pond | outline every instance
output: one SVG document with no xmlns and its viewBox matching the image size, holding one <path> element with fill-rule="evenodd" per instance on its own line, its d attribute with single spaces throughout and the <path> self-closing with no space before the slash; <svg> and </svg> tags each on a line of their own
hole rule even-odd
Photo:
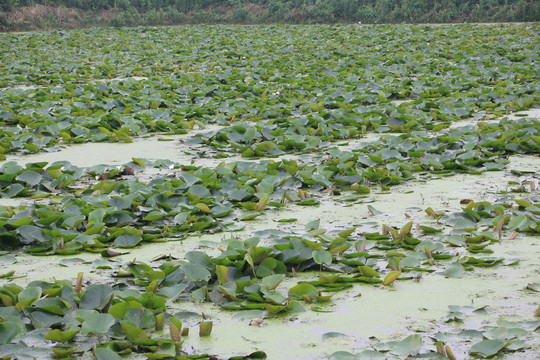
<svg viewBox="0 0 540 360">
<path fill-rule="evenodd" d="M 57 44 L 42 36 L 25 37 L 26 46 L 48 43 L 44 57 L 32 65 L 23 59 L 36 54 L 5 54 L 1 60 L 13 65 L 0 73 L 2 152 L 5 158 L 0 164 L 0 327 L 0 355 L 24 358 L 52 358 L 52 353 L 80 358 L 173 358 L 177 356 L 234 358 L 308 359 L 501 357 L 507 359 L 534 359 L 540 350 L 538 296 L 540 289 L 539 197 L 540 140 L 537 80 L 529 77 L 534 57 L 534 24 L 503 26 L 460 25 L 420 26 L 191 27 L 111 29 L 48 33 Z M 469 45 L 470 33 L 485 39 L 494 68 L 487 67 L 485 54 Z M 110 51 L 73 49 L 97 36 Z M 210 336 L 199 336 L 199 331 L 210 324 Z M 140 31 L 153 34 L 155 42 L 139 36 Z M 514 47 L 519 46 L 523 57 L 516 57 Z M 17 35 L 2 34 L 0 42 Z M 326 38 L 326 46 L 312 39 Z"/>
</svg>

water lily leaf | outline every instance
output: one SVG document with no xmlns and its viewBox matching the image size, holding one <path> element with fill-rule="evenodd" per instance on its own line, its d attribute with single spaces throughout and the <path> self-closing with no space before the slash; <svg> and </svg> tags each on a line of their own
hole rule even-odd
<svg viewBox="0 0 540 360">
<path fill-rule="evenodd" d="M 23 170 L 23 167 L 18 164 L 14 161 L 10 161 L 5 163 L 0 167 L 0 171 L 6 174 L 17 174 L 19 171 Z"/>
<path fill-rule="evenodd" d="M 520 206 L 526 208 L 533 206 L 534 205 L 530 202 L 526 200 L 523 200 L 515 199 L 515 202 Z"/>
<path fill-rule="evenodd" d="M 49 175 L 55 179 L 62 175 L 62 164 L 57 164 L 59 165 L 52 165 L 47 168 L 46 171 Z"/>
<path fill-rule="evenodd" d="M 199 199 L 203 199 L 211 197 L 211 194 L 207 187 L 206 187 L 202 185 L 192 185 L 187 191 L 187 193 L 195 196 Z"/>
<path fill-rule="evenodd" d="M 264 295 L 264 299 L 275 305 L 284 305 L 285 301 L 286 303 L 287 298 L 279 294 L 274 294 L 276 293 L 272 294 L 266 294 Z"/>
<path fill-rule="evenodd" d="M 201 211 L 208 214 L 212 213 L 212 210 L 206 204 L 202 203 L 198 203 L 194 206 L 197 208 Z"/>
<path fill-rule="evenodd" d="M 486 358 L 496 355 L 496 354 L 507 346 L 507 342 L 502 340 L 484 340 L 475 344 L 469 349 L 469 353 L 473 355 L 477 355 Z"/>
<path fill-rule="evenodd" d="M 185 254 L 186 259 L 190 262 L 190 263 L 203 265 L 206 269 L 211 270 L 213 270 L 215 265 L 213 263 L 211 258 L 205 253 L 201 251 L 190 251 Z"/>
<path fill-rule="evenodd" d="M 256 210 L 260 212 L 264 210 L 270 198 L 269 196 L 265 196 L 265 197 L 260 198 L 257 204 L 257 206 Z"/>
<path fill-rule="evenodd" d="M 360 274 L 366 277 L 369 277 L 380 278 L 380 274 L 370 266 L 365 266 L 361 265 L 363 266 L 358 266 L 358 267 Z"/>
<path fill-rule="evenodd" d="M 314 261 L 318 264 L 323 264 L 330 265 L 332 262 L 333 258 L 331 253 L 327 251 L 314 250 L 312 254 L 313 258 Z"/>
<path fill-rule="evenodd" d="M 135 345 L 142 346 L 152 346 L 156 344 L 157 340 L 151 338 L 145 331 L 126 321 L 122 321 L 120 324 L 123 331 L 125 333 L 128 340 Z"/>
<path fill-rule="evenodd" d="M 159 210 L 153 210 L 149 212 L 148 213 L 143 219 L 143 220 L 151 222 L 154 222 L 166 216 L 167 214 L 163 211 L 161 209 Z"/>
<path fill-rule="evenodd" d="M 287 306 L 277 305 L 268 304 L 264 304 L 264 306 L 268 312 L 269 312 L 272 314 L 278 314 L 282 312 L 284 312 L 288 310 L 288 308 Z"/>
<path fill-rule="evenodd" d="M 42 178 L 42 175 L 34 171 L 26 171 L 16 176 L 16 180 L 24 182 L 30 186 L 34 186 L 40 183 Z"/>
<path fill-rule="evenodd" d="M 540 283 L 529 283 L 526 288 L 529 290 L 536 291 L 536 292 L 540 292 Z"/>
<path fill-rule="evenodd" d="M 213 322 L 211 321 L 204 321 L 199 324 L 199 336 L 202 337 L 210 336 L 210 335 L 212 331 Z"/>
<path fill-rule="evenodd" d="M 305 206 L 316 206 L 320 204 L 321 203 L 317 200 L 312 198 L 307 198 L 309 199 L 305 199 L 297 203 L 298 205 Z"/>
<path fill-rule="evenodd" d="M 20 328 L 17 323 L 7 320 L 9 321 L 4 321 L 0 323 L 0 344 L 9 344 L 15 337 L 23 332 Z"/>
<path fill-rule="evenodd" d="M 31 304 L 41 297 L 42 293 L 42 291 L 41 287 L 33 286 L 29 286 L 19 293 L 17 306 L 21 311 L 23 306 L 27 306 Z"/>
<path fill-rule="evenodd" d="M 179 319 L 175 317 L 171 317 L 169 320 L 169 329 L 170 335 L 172 340 L 177 343 L 181 341 L 182 337 L 182 321 Z"/>
<path fill-rule="evenodd" d="M 15 256 L 10 256 L 2 255 L 4 256 L 0 256 L 0 265 L 9 265 L 13 264 L 17 262 L 17 260 Z"/>
<path fill-rule="evenodd" d="M 56 314 L 59 315 L 64 316 L 67 310 L 71 309 L 72 305 L 68 302 L 58 297 L 42 297 L 41 299 L 37 300 L 33 303 L 33 307 L 40 310 L 47 311 L 52 314 Z M 54 289 L 48 289 L 44 290 L 44 295 L 60 295 L 61 288 L 60 290 L 58 287 L 58 291 L 50 291 Z"/>
<path fill-rule="evenodd" d="M 383 281 L 383 285 L 389 285 L 393 283 L 401 274 L 401 272 L 399 271 L 390 271 L 385 277 Z"/>
<path fill-rule="evenodd" d="M 110 258 L 122 255 L 128 254 L 128 252 L 118 252 L 110 249 L 106 249 L 108 250 L 105 250 L 100 253 L 102 257 L 106 258 Z"/>
<path fill-rule="evenodd" d="M 192 282 L 207 282 L 211 277 L 211 273 L 203 265 L 197 264 L 187 264 L 182 266 L 181 267 L 182 271 L 184 272 L 188 280 Z"/>
<path fill-rule="evenodd" d="M 10 198 L 15 197 L 22 193 L 25 189 L 25 188 L 23 185 L 16 183 L 9 185 L 4 191 L 3 193 L 5 197 Z"/>
<path fill-rule="evenodd" d="M 155 318 L 154 313 L 149 310 L 145 308 L 141 308 L 137 309 L 128 309 L 124 315 L 124 319 L 139 328 L 144 329 L 149 329 L 155 327 Z"/>
<path fill-rule="evenodd" d="M 81 301 L 78 308 L 83 309 L 91 310 L 93 309 L 101 311 L 107 306 L 108 306 L 114 294 L 113 289 L 109 286 L 102 284 L 95 284 L 88 287 L 81 298 Z"/>
<path fill-rule="evenodd" d="M 275 259 L 271 257 L 267 257 L 257 266 L 256 273 L 257 277 L 264 277 L 270 275 L 274 273 L 281 274 L 286 274 L 287 272 L 286 266 L 282 262 Z"/>
<path fill-rule="evenodd" d="M 447 267 L 443 273 L 445 277 L 450 278 L 462 278 L 465 274 L 465 269 L 462 264 L 458 263 L 453 263 Z"/>
<path fill-rule="evenodd" d="M 146 168 L 146 167 L 145 163 L 141 160 L 137 158 L 132 158 L 132 161 L 138 165 L 142 168 Z"/>
<path fill-rule="evenodd" d="M 495 327 L 483 333 L 484 337 L 488 339 L 499 339 L 503 340 L 507 339 L 511 339 L 527 334 L 528 332 L 527 330 L 519 328 L 511 328 L 503 326 L 498 326 L 500 327 Z"/>
<path fill-rule="evenodd" d="M 517 216 L 513 216 L 510 220 L 507 225 L 509 230 L 513 230 L 517 229 L 521 230 L 525 228 L 528 222 L 528 218 L 524 215 L 521 215 Z"/>
<path fill-rule="evenodd" d="M 125 248 L 132 248 L 139 244 L 143 239 L 144 238 L 140 235 L 136 234 L 124 234 L 119 236 L 114 240 L 114 244 L 116 247 Z"/>
<path fill-rule="evenodd" d="M 274 275 L 266 276 L 261 282 L 261 288 L 266 290 L 264 291 L 271 291 L 276 289 L 278 285 L 282 282 L 285 276 L 286 275 L 280 274 L 276 274 Z"/>
<path fill-rule="evenodd" d="M 157 292 L 157 294 L 163 295 L 172 300 L 174 300 L 189 286 L 186 284 L 178 284 L 172 286 L 160 288 Z"/>
<path fill-rule="evenodd" d="M 349 352 L 343 351 L 338 351 L 331 354 L 328 359 L 331 360 L 355 360 L 359 358 L 355 355 Z"/>
<path fill-rule="evenodd" d="M 196 290 L 191 292 L 192 298 L 194 303 L 200 303 L 205 301 L 208 297 L 208 290 L 206 286 L 204 286 Z"/>
<path fill-rule="evenodd" d="M 377 215 L 382 214 L 382 212 L 376 209 L 372 206 L 371 205 L 367 205 L 367 207 L 369 211 L 372 215 Z"/>
<path fill-rule="evenodd" d="M 344 230 L 338 233 L 338 236 L 341 238 L 345 238 L 345 239 L 349 237 L 355 230 L 356 232 L 356 227 L 353 228 Z"/>
<path fill-rule="evenodd" d="M 180 212 L 174 217 L 174 221 L 177 225 L 181 225 L 185 224 L 186 220 L 187 220 L 189 215 L 190 215 L 190 212 Z"/>
<path fill-rule="evenodd" d="M 162 342 L 157 350 L 153 353 L 146 353 L 145 356 L 150 360 L 173 358 L 175 357 L 177 352 L 176 350 L 176 346 L 174 343 L 170 342 Z"/>
<path fill-rule="evenodd" d="M 212 207 L 211 212 L 213 217 L 216 218 L 220 218 L 225 217 L 233 212 L 233 208 L 230 206 L 223 206 L 220 205 Z"/>
<path fill-rule="evenodd" d="M 448 307 L 450 311 L 455 312 L 460 312 L 469 315 L 482 315 L 486 313 L 485 306 L 477 308 L 470 306 L 465 306 L 449 305 Z"/>
<path fill-rule="evenodd" d="M 64 259 L 60 260 L 59 265 L 66 267 L 69 267 L 74 265 L 78 265 L 84 263 L 84 259 L 80 258 L 66 258 L 68 259 Z"/>
<path fill-rule="evenodd" d="M 308 283 L 303 282 L 305 283 L 300 283 L 290 289 L 289 288 L 288 294 L 289 298 L 293 300 L 300 300 L 305 299 L 304 296 L 315 299 L 315 295 L 318 295 L 319 293 L 318 289 L 314 286 Z"/>
<path fill-rule="evenodd" d="M 505 351 L 520 351 L 525 349 L 527 345 L 527 344 L 525 341 L 521 340 L 513 340 L 508 343 L 510 344 L 505 347 Z"/>
<path fill-rule="evenodd" d="M 227 195 L 230 201 L 237 202 L 238 202 L 242 201 L 252 195 L 244 189 L 234 189 L 227 193 Z"/>
<path fill-rule="evenodd" d="M 120 356 L 112 350 L 108 348 L 104 347 L 99 347 L 95 349 L 94 353 L 97 360 L 120 360 L 123 358 Z"/>
<path fill-rule="evenodd" d="M 480 258 L 470 257 L 465 257 L 461 259 L 462 264 L 467 264 L 482 267 L 490 267 L 495 265 L 503 261 L 504 259 L 505 258 L 489 257 Z"/>
<path fill-rule="evenodd" d="M 355 183 L 351 185 L 351 189 L 357 193 L 360 194 L 369 194 L 370 192 L 370 188 L 365 186 L 360 185 L 357 183 Z"/>
<path fill-rule="evenodd" d="M 376 351 L 370 350 L 366 350 L 357 354 L 357 355 L 356 359 L 361 360 L 378 360 L 387 359 L 387 357 L 384 353 Z"/>
<path fill-rule="evenodd" d="M 124 317 L 127 311 L 131 309 L 138 309 L 142 308 L 142 304 L 141 303 L 137 301 L 130 300 L 128 301 L 119 302 L 113 305 L 108 309 L 108 313 L 112 315 L 114 317 L 118 319 L 124 319 Z"/>
<path fill-rule="evenodd" d="M 95 312 L 88 316 L 87 316 L 82 325 L 81 329 L 81 333 L 83 336 L 87 336 L 91 334 L 103 334 L 107 333 L 110 328 L 115 322 L 114 317 L 109 314 L 104 314 Z"/>
<path fill-rule="evenodd" d="M 445 238 L 445 241 L 454 246 L 464 246 L 465 248 L 466 244 L 467 246 L 465 238 L 463 236 L 455 235 L 450 235 Z"/>
<path fill-rule="evenodd" d="M 416 335 L 411 335 L 404 339 L 400 341 L 392 341 L 375 345 L 375 348 L 380 351 L 388 351 L 392 353 L 401 357 L 406 357 L 412 355 L 416 355 L 420 349 L 422 345 L 422 339 L 420 335 L 414 334 Z"/>
<path fill-rule="evenodd" d="M 0 274 L 0 279 L 2 279 L 13 278 L 15 273 L 15 271 L 13 270 L 11 271 L 10 271 L 6 273 Z"/>
<path fill-rule="evenodd" d="M 442 232 L 442 230 L 427 226 L 419 225 L 419 228 L 426 233 L 429 234 L 437 233 Z"/>
<path fill-rule="evenodd" d="M 372 350 L 365 350 L 361 352 L 356 356 L 356 359 L 361 360 L 378 360 L 387 359 L 387 356 L 381 352 Z"/>
<path fill-rule="evenodd" d="M 299 220 L 295 218 L 289 218 L 287 219 L 283 219 L 275 220 L 276 222 L 289 223 L 295 222 Z"/>
<path fill-rule="evenodd" d="M 322 340 L 325 341 L 329 339 L 341 337 L 349 337 L 349 335 L 343 333 L 337 332 L 327 332 L 322 335 Z"/>
<path fill-rule="evenodd" d="M 256 218 L 262 214 L 258 212 L 249 212 L 239 217 L 239 220 L 242 221 L 247 221 L 252 220 Z"/>
<path fill-rule="evenodd" d="M 36 309 L 31 309 L 25 308 L 25 312 L 35 328 L 46 328 L 59 325 L 63 321 L 63 317 L 60 315 L 54 314 L 47 311 L 43 311 Z"/>
<path fill-rule="evenodd" d="M 45 339 L 57 342 L 65 343 L 69 341 L 74 338 L 75 335 L 79 333 L 80 329 L 74 330 L 62 331 L 58 329 L 54 329 L 49 332 L 45 335 Z"/>
<path fill-rule="evenodd" d="M 41 359 L 49 357 L 51 352 L 50 347 L 29 346 L 21 341 L 15 344 L 7 344 L 3 346 L 0 350 L 0 354 L 3 356 L 11 356 L 12 358 L 31 359 Z M 26 355 L 22 358 L 21 354 Z"/>
<path fill-rule="evenodd" d="M 314 230 L 319 229 L 320 223 L 320 219 L 316 219 L 307 223 L 305 229 L 308 232 Z"/>
<path fill-rule="evenodd" d="M 266 353 L 262 351 L 257 351 L 247 355 L 235 356 L 228 359 L 231 360 L 242 360 L 246 359 L 246 360 L 250 359 L 254 359 L 263 360 L 267 359 L 268 357 Z"/>
</svg>

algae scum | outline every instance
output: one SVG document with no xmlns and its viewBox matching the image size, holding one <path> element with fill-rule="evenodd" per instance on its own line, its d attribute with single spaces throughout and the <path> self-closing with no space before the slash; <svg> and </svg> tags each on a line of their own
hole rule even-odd
<svg viewBox="0 0 540 360">
<path fill-rule="evenodd" d="M 207 26 L 84 30 L 0 35 L 3 51 L 0 56 L 0 356 L 5 358 L 188 359 L 327 359 L 477 358 L 536 359 L 540 350 L 540 245 L 539 152 L 540 148 L 538 24 L 496 25 L 388 26 Z"/>
</svg>

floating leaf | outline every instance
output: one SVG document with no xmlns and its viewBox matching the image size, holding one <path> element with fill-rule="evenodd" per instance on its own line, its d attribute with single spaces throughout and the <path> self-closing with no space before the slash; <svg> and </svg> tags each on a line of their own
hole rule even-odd
<svg viewBox="0 0 540 360">
<path fill-rule="evenodd" d="M 376 209 L 372 206 L 371 205 L 367 205 L 367 207 L 369 211 L 372 215 L 377 215 L 382 214 L 382 212 Z"/>
<path fill-rule="evenodd" d="M 74 338 L 75 335 L 79 333 L 79 329 L 75 330 L 66 331 L 62 331 L 58 329 L 54 329 L 49 332 L 45 335 L 45 339 L 57 342 L 65 343 L 69 341 Z"/>
<path fill-rule="evenodd" d="M 169 328 L 171 339 L 175 342 L 179 343 L 182 339 L 182 324 L 181 320 L 175 317 L 171 317 L 169 320 Z"/>
<path fill-rule="evenodd" d="M 128 340 L 135 345 L 150 346 L 157 344 L 157 340 L 151 339 L 149 335 L 143 330 L 123 320 L 120 324 L 123 331 L 126 335 Z"/>
<path fill-rule="evenodd" d="M 540 283 L 529 283 L 526 288 L 529 290 L 536 291 L 536 292 L 540 292 Z"/>
<path fill-rule="evenodd" d="M 306 296 L 314 299 L 316 294 L 317 296 L 319 292 L 318 289 L 314 286 L 308 283 L 299 283 L 299 284 L 289 289 L 288 294 L 289 298 L 295 300 L 301 300 L 306 298 L 303 296 Z"/>
<path fill-rule="evenodd" d="M 389 351 L 392 353 L 401 357 L 407 357 L 411 355 L 416 355 L 420 349 L 422 345 L 422 339 L 420 335 L 411 335 L 406 338 L 400 341 L 393 341 L 379 344 L 375 345 L 375 348 L 380 351 Z"/>
<path fill-rule="evenodd" d="M 462 278 L 465 274 L 465 270 L 462 264 L 458 263 L 453 263 L 447 267 L 443 273 L 445 277 L 450 278 Z"/>
<path fill-rule="evenodd" d="M 361 275 L 368 277 L 380 278 L 380 274 L 370 266 L 358 266 L 359 271 Z"/>
<path fill-rule="evenodd" d="M 81 328 L 81 333 L 83 336 L 87 336 L 91 334 L 103 334 L 107 333 L 110 328 L 115 322 L 114 317 L 109 314 L 103 314 L 95 312 L 87 316 L 84 321 Z"/>
<path fill-rule="evenodd" d="M 85 309 L 92 310 L 90 309 L 103 310 L 109 304 L 114 294 L 113 289 L 109 286 L 101 284 L 96 284 L 88 287 L 82 296 L 81 301 L 79 306 L 81 309 Z"/>
<path fill-rule="evenodd" d="M 181 266 L 182 271 L 184 272 L 188 280 L 192 282 L 204 282 L 208 281 L 211 277 L 211 273 L 203 266 L 199 264 L 187 264 Z"/>
<path fill-rule="evenodd" d="M 100 347 L 95 349 L 94 354 L 97 360 L 121 360 L 122 358 L 116 353 L 115 352 L 108 348 L 102 347 Z"/>
<path fill-rule="evenodd" d="M 213 322 L 211 321 L 204 321 L 199 324 L 199 336 L 202 337 L 210 336 L 210 335 L 212 331 Z"/>
<path fill-rule="evenodd" d="M 359 358 L 355 355 L 349 352 L 343 351 L 338 351 L 331 354 L 328 359 L 331 360 L 355 360 Z M 383 357 L 384 359 L 384 355 L 382 353 Z"/>
<path fill-rule="evenodd" d="M 393 283 L 401 274 L 401 272 L 399 271 L 390 271 L 385 277 L 383 281 L 383 285 L 389 285 Z"/>
<path fill-rule="evenodd" d="M 323 264 L 330 265 L 332 262 L 333 258 L 331 253 L 327 251 L 324 251 L 314 250 L 312 254 L 313 258 L 314 261 L 318 264 Z"/>
<path fill-rule="evenodd" d="M 473 355 L 477 355 L 486 358 L 496 355 L 498 353 L 507 346 L 507 342 L 500 340 L 484 340 L 475 344 L 470 348 L 469 353 Z"/>
<path fill-rule="evenodd" d="M 322 340 L 325 341 L 329 339 L 343 337 L 348 337 L 350 336 L 343 333 L 335 332 L 327 332 L 322 335 Z"/>
</svg>

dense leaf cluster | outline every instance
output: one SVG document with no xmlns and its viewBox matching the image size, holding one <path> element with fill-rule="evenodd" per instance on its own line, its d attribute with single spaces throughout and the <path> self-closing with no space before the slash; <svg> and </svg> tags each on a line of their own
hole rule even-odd
<svg viewBox="0 0 540 360">
<path fill-rule="evenodd" d="M 354 137 L 372 131 L 381 132 L 444 128 L 453 121 L 473 115 L 478 118 L 529 108 L 538 101 L 538 94 L 534 60 L 538 55 L 534 34 L 536 26 L 475 28 L 463 24 L 458 32 L 457 27 L 408 27 L 403 31 L 389 26 L 361 27 L 353 26 L 325 27 L 323 36 L 319 27 L 249 27 L 141 28 L 117 32 L 111 29 L 80 32 L 58 32 L 39 35 L 4 35 L 0 40 L 14 51 L 2 53 L 0 72 L 0 124 L 0 154 L 14 151 L 35 152 L 44 149 L 54 150 L 57 144 L 93 141 L 131 141 L 132 135 L 159 131 L 184 132 L 197 124 L 268 120 L 247 131 L 249 126 L 240 124 L 227 130 L 241 133 L 235 136 L 219 133 L 219 139 L 237 140 L 240 135 L 253 146 L 246 156 L 279 153 L 279 146 L 290 149 L 320 146 L 317 140 L 290 140 L 288 136 L 318 136 L 323 142 Z M 278 137 L 277 149 L 262 141 Z M 408 100 L 397 107 L 392 100 Z M 47 52 L 34 52 L 34 48 L 47 48 Z M 144 77 L 140 82 L 125 78 Z M 447 41 L 453 41 L 455 45 L 448 48 Z"/>
</svg>

